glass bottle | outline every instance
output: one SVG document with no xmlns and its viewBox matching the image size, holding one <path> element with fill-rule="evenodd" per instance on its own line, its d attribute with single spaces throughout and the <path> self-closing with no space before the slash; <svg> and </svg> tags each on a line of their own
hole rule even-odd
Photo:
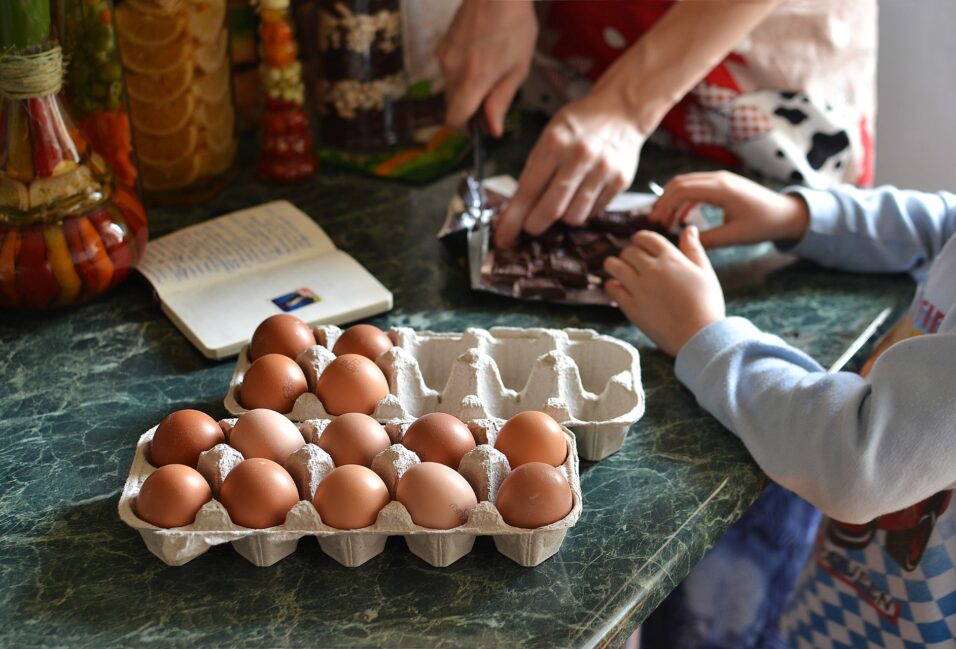
<svg viewBox="0 0 956 649">
<path fill-rule="evenodd" d="M 59 98 L 63 75 L 62 49 L 51 38 L 50 0 L 6 0 L 0 3 L 0 307 L 36 310 L 62 307 L 97 296 L 123 280 L 145 250 L 147 235 L 146 216 L 134 187 L 127 185 L 84 136 Z"/>
<path fill-rule="evenodd" d="M 410 138 L 410 112 L 406 98 L 407 86 L 404 70 L 400 0 L 319 0 L 319 66 L 316 97 L 321 129 L 321 139 L 324 144 L 350 150 L 378 150 L 406 143 Z"/>
<path fill-rule="evenodd" d="M 261 47 L 261 60 L 260 71 L 265 100 L 261 126 L 261 147 L 257 163 L 257 171 L 260 177 L 273 182 L 299 182 L 309 179 L 315 174 L 317 162 L 309 129 L 308 115 L 304 107 L 305 97 L 301 63 L 298 59 L 298 46 L 294 36 L 288 0 L 259 0 L 260 17 L 259 32 Z"/>
<path fill-rule="evenodd" d="M 143 188 L 148 200 L 161 204 L 195 203 L 207 200 L 222 188 L 236 155 L 235 114 L 231 91 L 228 38 L 225 22 L 226 0 L 123 0 L 117 3 L 115 17 Z"/>
</svg>

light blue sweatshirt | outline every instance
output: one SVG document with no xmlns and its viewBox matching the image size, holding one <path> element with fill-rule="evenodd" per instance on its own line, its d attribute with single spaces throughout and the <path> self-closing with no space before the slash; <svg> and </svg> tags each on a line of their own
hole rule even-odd
<svg viewBox="0 0 956 649">
<path fill-rule="evenodd" d="M 948 507 L 956 476 L 956 235 L 956 194 L 929 194 L 885 188 L 866 190 L 843 187 L 825 192 L 790 187 L 788 191 L 804 198 L 811 212 L 808 233 L 788 251 L 824 266 L 860 272 L 911 272 L 920 285 L 906 321 L 894 331 L 905 334 L 880 355 L 866 378 L 847 372 L 829 374 L 813 359 L 741 318 L 730 317 L 699 332 L 677 355 L 676 377 L 694 393 L 700 404 L 740 437 L 762 469 L 774 480 L 804 497 L 838 522 L 823 522 L 817 552 L 802 581 L 785 626 L 793 646 L 834 646 L 833 639 L 851 646 L 903 646 L 904 640 L 927 646 L 951 646 L 956 630 L 956 507 Z"/>
</svg>

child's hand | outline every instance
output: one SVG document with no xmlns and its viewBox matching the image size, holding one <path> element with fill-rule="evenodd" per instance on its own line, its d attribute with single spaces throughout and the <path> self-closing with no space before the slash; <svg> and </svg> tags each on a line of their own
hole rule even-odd
<svg viewBox="0 0 956 649">
<path fill-rule="evenodd" d="M 766 241 L 799 240 L 805 234 L 809 221 L 808 209 L 803 200 L 796 196 L 780 194 L 730 172 L 720 171 L 688 174 L 675 177 L 664 187 L 664 192 L 653 207 L 649 220 L 669 229 L 684 221 L 693 207 L 700 203 L 707 203 L 724 209 L 724 225 L 700 233 L 701 242 L 706 248 L 755 243 Z"/>
<path fill-rule="evenodd" d="M 632 239 L 633 245 L 623 250 L 619 257 L 607 257 L 604 267 L 614 277 L 606 282 L 605 289 L 611 298 L 615 300 L 627 317 L 667 354 L 674 356 L 700 330 L 725 318 L 725 307 L 721 286 L 701 244 L 697 227 L 690 226 L 681 234 L 680 251 L 660 235 L 651 231 L 639 231 Z"/>
</svg>

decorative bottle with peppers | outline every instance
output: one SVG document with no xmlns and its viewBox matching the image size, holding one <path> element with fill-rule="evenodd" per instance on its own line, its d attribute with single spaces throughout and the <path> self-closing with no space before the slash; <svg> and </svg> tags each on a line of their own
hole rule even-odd
<svg viewBox="0 0 956 649">
<path fill-rule="evenodd" d="M 64 72 L 62 49 L 51 37 L 50 0 L 5 0 L 0 3 L 0 307 L 39 310 L 66 306 L 101 294 L 124 279 L 144 251 L 147 239 L 146 217 L 136 190 L 118 179 L 130 169 L 115 171 L 82 134 L 59 98 Z"/>
<path fill-rule="evenodd" d="M 302 79 L 302 66 L 298 59 L 298 49 L 290 19 L 289 0 L 259 0 L 261 56 L 260 74 L 266 97 L 262 119 L 262 141 L 256 170 L 263 179 L 275 182 L 298 182 L 311 178 L 317 169 L 317 159 L 313 150 L 307 113 L 304 107 L 305 91 Z"/>
<path fill-rule="evenodd" d="M 97 153 L 104 157 L 116 176 L 117 181 L 136 191 L 138 173 L 134 160 L 131 128 L 125 94 L 122 70 L 113 22 L 113 8 L 111 0 L 56 0 L 56 23 L 58 39 L 69 64 L 63 94 L 82 134 Z"/>
<path fill-rule="evenodd" d="M 228 38 L 226 27 L 226 0 L 118 0 L 116 4 L 115 18 L 143 189 L 148 201 L 167 204 L 204 202 L 221 189 L 236 156 L 235 113 L 231 92 Z"/>
</svg>

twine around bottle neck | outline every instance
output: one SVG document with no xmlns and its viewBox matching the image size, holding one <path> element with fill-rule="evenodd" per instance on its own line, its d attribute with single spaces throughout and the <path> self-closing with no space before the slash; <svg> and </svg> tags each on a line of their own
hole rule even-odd
<svg viewBox="0 0 956 649">
<path fill-rule="evenodd" d="M 15 100 L 21 100 L 58 94 L 61 89 L 63 82 L 64 59 L 61 47 L 56 45 L 40 52 L 26 54 L 7 52 L 0 53 L 0 97 Z"/>
</svg>

